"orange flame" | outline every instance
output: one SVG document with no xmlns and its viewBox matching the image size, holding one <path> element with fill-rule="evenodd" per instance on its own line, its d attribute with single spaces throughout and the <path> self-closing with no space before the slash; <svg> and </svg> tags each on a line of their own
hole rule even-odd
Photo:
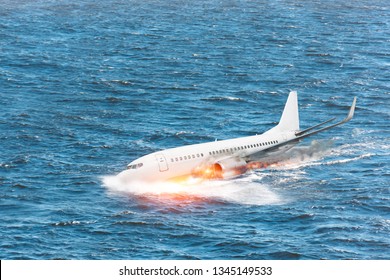
<svg viewBox="0 0 390 280">
<path fill-rule="evenodd" d="M 218 170 L 214 167 L 216 166 L 208 165 L 206 166 L 199 166 L 197 167 L 193 170 L 191 175 L 197 178 L 208 179 L 223 179 L 223 174 L 222 170 Z"/>
<path fill-rule="evenodd" d="M 261 162 L 251 162 L 247 164 L 247 168 L 252 170 L 255 169 L 259 169 L 266 168 L 270 165 L 269 164 Z"/>
</svg>

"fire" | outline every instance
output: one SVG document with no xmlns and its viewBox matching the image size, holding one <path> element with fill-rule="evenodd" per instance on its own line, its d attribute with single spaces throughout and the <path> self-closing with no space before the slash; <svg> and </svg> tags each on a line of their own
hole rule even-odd
<svg viewBox="0 0 390 280">
<path fill-rule="evenodd" d="M 271 166 L 271 164 L 263 162 L 251 162 L 247 164 L 247 168 L 252 170 L 255 169 L 261 169 L 266 168 L 270 166 Z"/>
<path fill-rule="evenodd" d="M 287 163 L 283 162 L 251 162 L 247 164 L 247 169 L 250 170 L 263 169 L 271 167 L 275 168 L 276 167 L 280 167 L 285 165 Z"/>
<path fill-rule="evenodd" d="M 193 170 L 191 175 L 196 178 L 199 178 L 207 180 L 217 180 L 221 179 L 232 178 L 243 174 L 248 170 L 248 166 L 237 167 L 227 170 L 223 170 L 220 164 L 217 163 L 217 164 L 201 166 L 198 167 Z"/>
<path fill-rule="evenodd" d="M 196 178 L 209 179 L 223 179 L 223 172 L 219 165 L 218 166 L 214 164 L 215 165 L 211 165 L 199 166 L 197 167 L 193 170 L 191 175 Z"/>
</svg>

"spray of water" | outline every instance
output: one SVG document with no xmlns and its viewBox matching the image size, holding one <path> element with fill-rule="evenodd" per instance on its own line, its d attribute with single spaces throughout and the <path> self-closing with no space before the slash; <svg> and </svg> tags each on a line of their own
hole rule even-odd
<svg viewBox="0 0 390 280">
<path fill-rule="evenodd" d="M 192 199 L 197 197 L 247 205 L 281 204 L 283 200 L 279 195 L 272 191 L 269 187 L 258 182 L 260 175 L 253 174 L 236 179 L 230 180 L 203 180 L 192 178 L 185 182 L 178 183 L 164 182 L 155 183 L 137 182 L 133 182 L 130 184 L 124 184 L 119 181 L 117 177 L 113 176 L 107 176 L 103 177 L 104 186 L 110 191 L 126 193 L 138 196 L 161 197 L 184 200 L 182 198 Z"/>
</svg>

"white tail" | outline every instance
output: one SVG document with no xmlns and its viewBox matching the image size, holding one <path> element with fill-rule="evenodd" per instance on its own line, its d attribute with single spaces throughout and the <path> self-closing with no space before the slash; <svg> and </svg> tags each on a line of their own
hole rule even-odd
<svg viewBox="0 0 390 280">
<path fill-rule="evenodd" d="M 299 131 L 299 120 L 298 103 L 297 92 L 295 91 L 291 91 L 289 95 L 282 114 L 281 118 L 277 127 L 278 127 L 280 131 Z"/>
</svg>

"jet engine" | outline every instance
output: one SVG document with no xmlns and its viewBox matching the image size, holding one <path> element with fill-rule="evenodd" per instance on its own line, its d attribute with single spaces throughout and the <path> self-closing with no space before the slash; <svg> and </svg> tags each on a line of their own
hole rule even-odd
<svg viewBox="0 0 390 280">
<path fill-rule="evenodd" d="M 247 168 L 247 164 L 244 160 L 237 158 L 230 158 L 221 160 L 214 163 L 203 166 L 197 167 L 192 173 L 193 176 L 208 179 L 221 179 L 234 177 L 242 174 L 246 172 Z"/>
<path fill-rule="evenodd" d="M 224 178 L 234 177 L 242 174 L 246 172 L 247 170 L 247 164 L 243 159 L 239 158 L 229 158 L 217 162 L 213 165 L 217 167 L 221 170 L 222 176 Z"/>
</svg>

